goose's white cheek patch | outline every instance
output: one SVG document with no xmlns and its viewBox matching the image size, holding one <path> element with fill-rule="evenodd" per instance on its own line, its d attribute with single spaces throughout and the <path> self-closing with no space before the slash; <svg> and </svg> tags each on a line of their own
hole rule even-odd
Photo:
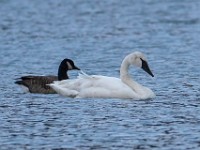
<svg viewBox="0 0 200 150">
<path fill-rule="evenodd" d="M 72 67 L 70 63 L 68 61 L 67 64 L 69 70 L 73 68 Z"/>
</svg>

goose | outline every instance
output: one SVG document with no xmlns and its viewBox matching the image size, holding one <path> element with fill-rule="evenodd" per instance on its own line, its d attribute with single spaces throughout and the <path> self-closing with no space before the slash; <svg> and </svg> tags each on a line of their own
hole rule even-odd
<svg viewBox="0 0 200 150">
<path fill-rule="evenodd" d="M 130 99 L 137 100 L 154 98 L 155 96 L 154 92 L 150 89 L 138 83 L 131 78 L 128 72 L 129 67 L 132 65 L 141 68 L 153 77 L 155 77 L 154 76 L 150 69 L 148 65 L 147 60 L 143 53 L 136 51 L 126 56 L 122 62 L 120 69 L 120 78 L 104 76 L 100 75 L 87 75 L 87 74 L 83 72 L 79 74 L 79 76 L 75 79 L 64 80 L 60 81 L 56 81 L 48 85 L 52 88 L 58 93 L 61 95 L 68 97 L 77 98 L 109 98 Z"/>
<path fill-rule="evenodd" d="M 69 79 L 67 72 L 69 70 L 81 70 L 76 66 L 75 66 L 74 62 L 70 59 L 66 59 L 68 58 L 64 59 L 63 59 L 59 66 L 58 71 L 58 76 L 49 75 L 47 76 L 33 76 L 31 75 L 27 76 L 23 76 L 20 78 L 17 79 L 19 80 L 15 82 L 16 84 L 21 85 L 23 89 L 27 92 L 34 93 L 52 94 L 56 94 L 56 93 L 53 89 L 46 85 L 58 80 L 60 81 L 62 80 Z"/>
</svg>

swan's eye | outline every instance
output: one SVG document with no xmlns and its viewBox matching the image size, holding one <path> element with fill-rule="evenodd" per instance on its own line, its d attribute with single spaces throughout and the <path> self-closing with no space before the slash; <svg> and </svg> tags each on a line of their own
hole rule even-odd
<svg viewBox="0 0 200 150">
<path fill-rule="evenodd" d="M 140 59 L 142 62 L 142 64 L 144 60 L 141 58 Z"/>
<path fill-rule="evenodd" d="M 140 58 L 142 62 L 142 67 L 141 68 L 153 77 L 154 77 L 154 76 L 151 71 L 148 65 L 147 61 L 146 61 L 141 58 Z"/>
<path fill-rule="evenodd" d="M 140 59 L 142 62 L 142 68 L 147 65 L 147 62 L 141 58 Z"/>
</svg>

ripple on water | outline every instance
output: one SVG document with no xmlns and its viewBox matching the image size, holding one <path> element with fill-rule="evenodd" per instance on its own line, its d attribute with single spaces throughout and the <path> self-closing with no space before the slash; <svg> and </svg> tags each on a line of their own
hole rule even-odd
<svg viewBox="0 0 200 150">
<path fill-rule="evenodd" d="M 199 93 L 199 58 L 200 54 L 199 47 L 200 32 L 199 27 L 199 1 L 162 1 L 144 0 L 132 2 L 131 0 L 121 1 L 79 1 L 66 1 L 62 0 L 52 1 L 29 1 L 21 0 L 21 4 L 15 1 L 0 1 L 0 9 L 1 13 L 0 22 L 0 69 L 1 75 L 0 98 L 0 145 L 1 149 L 119 149 L 200 149 L 200 136 Z M 152 79 L 143 72 L 136 69 L 130 70 L 130 74 L 138 81 L 144 85 L 149 87 L 158 95 L 155 99 L 140 101 L 113 99 L 76 99 L 66 98 L 56 95 L 24 94 L 18 86 L 14 84 L 15 79 L 25 74 L 56 74 L 59 63 L 65 57 L 73 59 L 79 67 L 89 74 L 99 74 L 119 77 L 119 67 L 123 58 L 133 50 L 141 50 L 146 54 L 150 65 L 156 78 Z M 78 72 L 71 72 L 70 77 L 75 78 Z"/>
</svg>

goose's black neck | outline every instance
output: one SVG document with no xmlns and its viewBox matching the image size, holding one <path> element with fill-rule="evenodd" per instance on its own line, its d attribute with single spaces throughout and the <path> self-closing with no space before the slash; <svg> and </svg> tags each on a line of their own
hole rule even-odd
<svg viewBox="0 0 200 150">
<path fill-rule="evenodd" d="M 68 70 L 67 65 L 64 64 L 64 62 L 61 62 L 61 63 L 58 70 L 58 79 L 59 81 L 67 79 L 69 79 L 67 72 Z"/>
</svg>

